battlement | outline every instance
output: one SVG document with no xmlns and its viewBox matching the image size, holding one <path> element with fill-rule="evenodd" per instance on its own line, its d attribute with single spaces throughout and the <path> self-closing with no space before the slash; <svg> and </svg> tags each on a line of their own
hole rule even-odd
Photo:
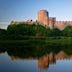
<svg viewBox="0 0 72 72">
<path fill-rule="evenodd" d="M 20 22 L 16 21 L 11 21 L 11 24 L 32 24 L 36 22 L 37 22 L 43 25 L 44 26 L 50 27 L 51 29 L 54 28 L 64 29 L 66 26 L 72 26 L 72 21 L 58 21 L 57 22 L 56 17 L 49 17 L 49 12 L 46 10 L 39 10 L 37 14 L 37 20 L 34 22 L 33 20 L 21 21 Z"/>
</svg>

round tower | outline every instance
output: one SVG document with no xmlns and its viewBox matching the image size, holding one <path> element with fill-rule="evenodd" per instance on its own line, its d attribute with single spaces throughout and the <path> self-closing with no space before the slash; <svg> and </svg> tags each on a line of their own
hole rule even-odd
<svg viewBox="0 0 72 72">
<path fill-rule="evenodd" d="M 41 10 L 38 12 L 38 16 L 37 21 L 42 24 L 46 26 L 48 26 L 49 22 L 49 15 L 47 10 Z"/>
</svg>

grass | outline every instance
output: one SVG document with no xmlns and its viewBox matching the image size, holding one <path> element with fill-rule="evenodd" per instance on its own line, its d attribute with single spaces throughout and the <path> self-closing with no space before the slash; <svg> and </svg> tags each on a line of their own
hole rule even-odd
<svg viewBox="0 0 72 72">
<path fill-rule="evenodd" d="M 23 40 L 0 40 L 0 50 L 2 51 L 6 51 L 6 49 L 8 53 L 8 51 L 12 53 L 14 50 L 14 53 L 17 53 L 21 55 L 22 56 L 21 54 L 28 56 L 27 55 L 29 56 L 31 54 L 33 56 L 39 56 L 43 55 L 47 53 L 54 52 L 52 53 L 57 53 L 62 50 L 66 52 L 68 54 L 72 54 L 72 44 L 71 40 L 72 42 L 72 37 L 67 37 L 55 38 L 51 37 L 48 37 L 44 38 L 43 39 L 41 38 L 42 39 L 38 38 L 34 39 L 36 38 L 31 39 L 27 40 L 29 39 L 25 40 L 27 39 Z"/>
<path fill-rule="evenodd" d="M 10 44 L 23 45 L 45 45 L 43 44 L 48 45 L 72 45 L 72 37 L 66 37 L 62 38 L 64 37 L 58 38 L 47 37 L 44 39 L 35 38 L 37 39 L 32 38 L 34 39 L 24 40 L 0 40 L 0 44 Z"/>
</svg>

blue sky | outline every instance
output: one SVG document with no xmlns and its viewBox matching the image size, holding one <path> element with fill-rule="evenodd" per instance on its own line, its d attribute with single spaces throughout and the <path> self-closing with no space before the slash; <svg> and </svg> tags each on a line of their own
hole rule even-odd
<svg viewBox="0 0 72 72">
<path fill-rule="evenodd" d="M 20 20 L 18 21 L 23 20 L 21 21 L 25 20 L 30 19 L 36 20 L 38 10 L 44 9 L 48 10 L 49 14 L 49 16 L 54 17 L 56 17 L 58 21 L 59 20 L 72 20 L 72 7 L 71 9 L 72 5 L 72 0 L 0 0 L 0 23 L 4 22 L 3 23 L 9 22 L 13 20 Z"/>
</svg>

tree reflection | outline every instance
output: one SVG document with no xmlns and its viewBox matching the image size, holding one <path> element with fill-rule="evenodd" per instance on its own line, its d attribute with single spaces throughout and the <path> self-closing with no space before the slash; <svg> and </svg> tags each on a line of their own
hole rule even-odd
<svg viewBox="0 0 72 72">
<path fill-rule="evenodd" d="M 71 59 L 72 59 L 72 47 L 69 46 L 69 47 L 64 46 L 66 47 L 62 46 L 64 47 L 60 46 L 62 47 L 58 46 L 52 46 L 50 47 L 46 46 L 40 47 L 42 46 L 34 46 L 30 47 L 26 47 L 14 48 L 2 48 L 1 46 L 0 51 L 0 53 L 8 52 L 7 53 L 11 58 L 11 60 L 24 59 L 37 59 L 38 61 L 38 67 L 42 69 L 44 69 L 48 68 L 50 64 L 55 64 L 57 60 Z"/>
</svg>

